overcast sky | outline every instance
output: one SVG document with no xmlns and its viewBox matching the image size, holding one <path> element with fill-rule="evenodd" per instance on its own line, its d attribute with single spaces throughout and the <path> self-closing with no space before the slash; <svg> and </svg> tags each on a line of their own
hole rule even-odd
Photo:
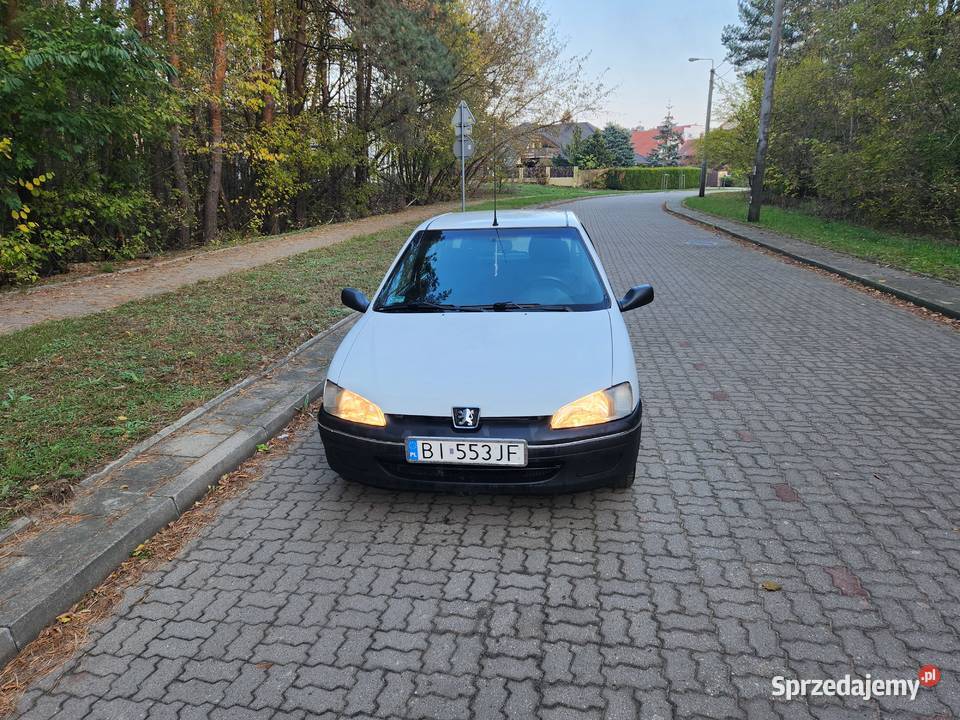
<svg viewBox="0 0 960 720">
<path fill-rule="evenodd" d="M 578 118 L 602 125 L 609 121 L 628 127 L 657 125 L 664 115 L 667 103 L 671 102 L 677 123 L 703 123 L 705 116 L 709 63 L 688 63 L 690 56 L 713 57 L 719 65 L 726 53 L 719 39 L 723 25 L 737 22 L 736 0 L 542 0 L 544 10 L 551 16 L 561 37 L 568 41 L 568 52 L 578 55 L 591 52 L 587 68 L 594 76 L 606 70 L 605 84 L 616 87 L 602 113 Z M 726 64 L 717 74 L 728 72 L 730 66 Z M 732 71 L 727 74 L 728 81 L 736 78 Z"/>
</svg>

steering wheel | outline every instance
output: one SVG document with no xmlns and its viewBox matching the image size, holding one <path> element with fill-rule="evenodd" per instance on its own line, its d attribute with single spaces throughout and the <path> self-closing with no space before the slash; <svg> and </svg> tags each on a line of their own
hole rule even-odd
<svg viewBox="0 0 960 720">
<path fill-rule="evenodd" d="M 571 299 L 572 295 L 571 289 L 568 283 L 558 277 L 543 275 L 533 279 L 530 285 L 539 288 L 549 289 L 558 293 L 563 296 L 557 299 L 558 302 L 567 302 Z"/>
</svg>

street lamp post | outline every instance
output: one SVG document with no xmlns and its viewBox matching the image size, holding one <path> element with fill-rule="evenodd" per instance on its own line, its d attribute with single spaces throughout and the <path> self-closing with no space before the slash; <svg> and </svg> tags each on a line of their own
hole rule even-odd
<svg viewBox="0 0 960 720">
<path fill-rule="evenodd" d="M 692 57 L 687 60 L 693 62 L 709 60 L 711 64 L 708 93 L 706 117 L 702 148 L 701 147 L 702 156 L 699 189 L 699 197 L 704 197 L 706 184 L 707 172 L 707 137 L 710 130 L 710 125 L 712 109 L 712 98 L 715 75 L 715 70 L 713 58 L 702 58 Z"/>
</svg>

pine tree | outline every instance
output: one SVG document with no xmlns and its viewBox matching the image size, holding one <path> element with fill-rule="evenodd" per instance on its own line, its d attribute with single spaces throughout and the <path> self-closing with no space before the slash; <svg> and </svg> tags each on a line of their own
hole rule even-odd
<svg viewBox="0 0 960 720">
<path fill-rule="evenodd" d="M 740 70 L 749 72 L 758 69 L 765 63 L 768 49 L 774 0 L 738 0 L 739 23 L 724 26 L 721 35 L 721 41 L 727 50 L 727 59 Z M 804 40 L 817 34 L 817 12 L 830 12 L 843 6 L 847 0 L 786 0 L 780 52 L 781 56 L 789 57 L 803 49 Z"/>
<path fill-rule="evenodd" d="M 680 149 L 683 143 L 683 136 L 681 131 L 676 127 L 671 108 L 668 106 L 666 114 L 662 122 L 657 128 L 658 132 L 654 137 L 657 142 L 657 146 L 649 156 L 648 163 L 653 166 L 678 166 L 680 162 Z"/>
<path fill-rule="evenodd" d="M 634 151 L 630 133 L 627 129 L 610 122 L 602 131 L 603 139 L 609 153 L 612 157 L 612 165 L 618 167 L 628 167 L 634 165 Z"/>
<path fill-rule="evenodd" d="M 592 134 L 583 144 L 582 157 L 581 162 L 576 163 L 582 167 L 590 169 L 599 168 L 608 168 L 615 164 L 613 155 L 608 148 L 603 133 L 598 131 Z"/>
<path fill-rule="evenodd" d="M 553 160 L 553 164 L 557 166 L 569 166 L 580 165 L 582 161 L 583 141 L 581 125 L 576 125 L 573 129 L 571 139 L 569 143 L 561 148 L 559 153 Z M 568 113 L 563 117 L 568 117 Z"/>
</svg>

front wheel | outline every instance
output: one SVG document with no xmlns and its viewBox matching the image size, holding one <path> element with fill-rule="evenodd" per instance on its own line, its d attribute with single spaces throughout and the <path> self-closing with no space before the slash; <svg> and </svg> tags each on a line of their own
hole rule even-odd
<svg viewBox="0 0 960 720">
<path fill-rule="evenodd" d="M 627 489 L 633 486 L 636 474 L 636 469 L 634 466 L 630 471 L 623 476 L 612 481 L 610 487 L 614 489 Z"/>
</svg>

